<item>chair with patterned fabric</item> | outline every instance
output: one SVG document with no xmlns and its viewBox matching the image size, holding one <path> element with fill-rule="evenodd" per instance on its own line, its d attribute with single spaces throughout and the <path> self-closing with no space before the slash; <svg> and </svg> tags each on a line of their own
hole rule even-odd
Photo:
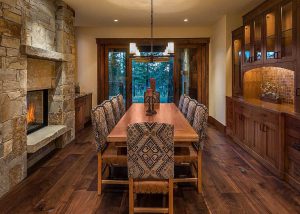
<svg viewBox="0 0 300 214">
<path fill-rule="evenodd" d="M 178 107 L 181 112 L 182 109 L 185 95 L 184 94 L 180 96 L 179 104 Z"/>
<path fill-rule="evenodd" d="M 122 95 L 120 94 L 118 94 L 117 97 L 120 109 L 121 117 L 125 114 L 126 110 L 124 102 L 124 99 Z"/>
<path fill-rule="evenodd" d="M 102 163 L 109 166 L 127 166 L 127 158 L 126 154 L 120 156 L 119 148 L 112 144 L 108 144 L 106 140 L 109 132 L 108 132 L 105 114 L 104 110 L 104 106 L 101 104 L 91 110 L 91 115 L 95 139 L 96 148 L 98 156 L 98 194 L 101 195 L 102 191 L 102 183 L 109 184 L 128 184 L 128 181 L 114 180 L 108 180 L 102 179 L 103 170 Z"/>
<path fill-rule="evenodd" d="M 175 148 L 175 164 L 178 165 L 186 164 L 190 164 L 190 166 L 195 168 L 197 175 L 192 177 L 193 178 L 188 178 L 180 179 L 181 181 L 179 182 L 193 182 L 197 183 L 197 189 L 198 193 L 202 193 L 202 152 L 204 145 L 205 142 L 207 138 L 207 129 L 208 111 L 207 107 L 202 104 L 197 103 L 194 115 L 192 126 L 197 133 L 199 137 L 199 141 L 188 147 L 181 147 Z M 176 178 L 173 182 L 177 182 Z"/>
<path fill-rule="evenodd" d="M 114 118 L 115 118 L 115 122 L 118 123 L 121 117 L 121 113 L 119 105 L 118 99 L 116 96 L 111 98 L 111 102 L 113 110 Z"/>
<path fill-rule="evenodd" d="M 182 109 L 181 111 L 184 115 L 186 117 L 188 110 L 189 103 L 191 99 L 189 96 L 185 96 L 184 99 Z"/>
<path fill-rule="evenodd" d="M 114 127 L 115 127 L 116 123 L 115 117 L 113 112 L 113 108 L 112 104 L 110 100 L 106 100 L 101 104 L 104 108 L 104 110 L 107 124 L 108 132 L 110 133 Z"/>
<path fill-rule="evenodd" d="M 198 103 L 196 100 L 192 99 L 192 101 L 191 99 L 188 106 L 188 110 L 187 113 L 186 118 L 192 126 L 193 123 L 195 111 Z"/>
<path fill-rule="evenodd" d="M 169 213 L 173 213 L 173 189 L 174 167 L 174 126 L 172 125 L 161 123 L 139 123 L 128 125 L 127 140 L 128 176 L 129 178 L 129 212 L 130 214 L 142 212 Z M 134 193 L 141 193 L 156 194 L 160 193 L 165 194 L 169 194 L 169 208 L 152 208 L 134 207 Z"/>
<path fill-rule="evenodd" d="M 154 103 L 160 103 L 160 93 L 155 91 L 153 93 Z M 149 103 L 149 101 L 150 97 L 148 96 L 147 95 L 145 91 L 144 93 L 144 103 Z"/>
</svg>

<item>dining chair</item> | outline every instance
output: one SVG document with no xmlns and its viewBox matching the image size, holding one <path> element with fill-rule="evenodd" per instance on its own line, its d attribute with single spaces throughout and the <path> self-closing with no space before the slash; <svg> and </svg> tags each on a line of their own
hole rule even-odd
<svg viewBox="0 0 300 214">
<path fill-rule="evenodd" d="M 118 100 L 119 99 L 115 96 L 111 98 L 111 102 L 114 116 L 116 124 L 117 123 L 118 123 L 121 117 L 121 112 Z"/>
<path fill-rule="evenodd" d="M 202 193 L 202 152 L 204 144 L 207 139 L 207 129 L 208 111 L 207 107 L 202 104 L 197 103 L 194 115 L 194 119 L 192 125 L 192 126 L 198 135 L 199 139 L 196 143 L 193 143 L 193 145 L 178 147 L 175 148 L 175 165 L 185 165 L 189 164 L 195 170 L 197 175 L 193 175 L 193 177 L 189 178 L 184 178 L 174 179 L 174 183 L 187 182 L 192 182 L 197 184 L 197 189 L 198 193 Z M 191 171 L 194 172 L 194 170 Z"/>
<path fill-rule="evenodd" d="M 188 106 L 191 99 L 189 96 L 185 96 L 184 99 L 183 103 L 182 110 L 181 110 L 184 116 L 186 117 L 188 109 Z"/>
<path fill-rule="evenodd" d="M 154 103 L 160 103 L 160 93 L 156 91 L 153 92 Z M 148 103 L 150 98 L 149 95 L 148 97 L 146 92 L 144 92 L 144 103 Z"/>
<path fill-rule="evenodd" d="M 179 103 L 178 107 L 181 112 L 182 109 L 185 95 L 183 93 L 180 97 Z"/>
<path fill-rule="evenodd" d="M 161 123 L 151 123 L 146 122 L 142 123 L 129 124 L 127 132 L 127 147 L 128 167 L 129 189 L 129 214 L 144 212 L 142 213 L 173 213 L 173 189 L 174 167 L 174 126 L 169 124 Z M 156 208 L 134 207 L 134 194 L 138 193 L 149 194 L 169 194 L 169 208 Z"/>
<path fill-rule="evenodd" d="M 188 106 L 187 114 L 186 118 L 190 124 L 191 126 L 193 123 L 193 122 L 195 114 L 196 109 L 198 102 L 196 100 L 192 99 L 191 99 Z"/>
<path fill-rule="evenodd" d="M 111 166 L 127 166 L 127 154 L 121 155 L 120 154 L 119 148 L 112 144 L 108 144 L 106 140 L 109 132 L 108 131 L 105 114 L 104 110 L 104 106 L 101 104 L 91 110 L 91 114 L 93 129 L 95 137 L 95 142 L 98 159 L 98 173 L 97 186 L 98 194 L 101 195 L 102 193 L 102 184 L 128 184 L 128 180 L 113 180 L 103 179 L 102 176 L 106 168 L 102 165 Z"/>
<path fill-rule="evenodd" d="M 193 144 L 197 152 L 197 175 L 198 179 L 197 183 L 198 189 L 198 193 L 202 192 L 202 153 L 204 146 L 204 145 L 207 140 L 207 136 L 208 116 L 208 109 L 205 105 L 201 104 L 198 104 L 195 113 L 194 121 L 193 122 L 193 126 L 192 126 L 197 133 L 199 137 L 199 141 Z"/>
<path fill-rule="evenodd" d="M 125 114 L 126 110 L 125 104 L 124 103 L 124 99 L 122 95 L 120 94 L 118 94 L 117 97 L 120 109 L 121 117 Z"/>
<path fill-rule="evenodd" d="M 115 127 L 116 123 L 115 117 L 113 112 L 113 108 L 112 104 L 110 100 L 105 100 L 102 104 L 102 105 L 104 108 L 105 115 L 107 124 L 108 132 L 110 133 L 114 127 Z"/>
</svg>

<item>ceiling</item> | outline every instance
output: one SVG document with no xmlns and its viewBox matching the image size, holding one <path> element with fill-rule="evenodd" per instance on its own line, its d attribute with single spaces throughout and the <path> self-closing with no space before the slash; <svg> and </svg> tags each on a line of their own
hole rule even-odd
<svg viewBox="0 0 300 214">
<path fill-rule="evenodd" d="M 154 24 L 157 26 L 179 27 L 184 26 L 208 26 L 212 24 L 224 14 L 232 13 L 249 10 L 264 0 L 154 0 Z M 91 26 L 98 27 L 105 26 L 110 27 L 115 26 L 124 27 L 126 26 L 145 27 L 149 26 L 150 14 L 150 0 L 63 0 L 67 3 L 76 11 L 76 26 Z M 186 18 L 190 20 L 187 22 L 182 21 Z M 118 22 L 114 22 L 115 18 L 119 20 Z"/>
</svg>

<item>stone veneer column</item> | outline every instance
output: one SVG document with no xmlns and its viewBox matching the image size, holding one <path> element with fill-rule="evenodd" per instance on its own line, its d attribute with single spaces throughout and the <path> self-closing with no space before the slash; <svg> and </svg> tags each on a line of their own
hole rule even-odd
<svg viewBox="0 0 300 214">
<path fill-rule="evenodd" d="M 20 53 L 20 46 L 22 22 L 22 8 L 23 0 L 0 0 L 0 197 L 7 192 L 10 188 L 18 183 L 26 177 L 27 170 L 26 133 L 26 102 L 27 62 L 26 56 L 22 56 Z"/>
<path fill-rule="evenodd" d="M 68 143 L 75 138 L 75 102 L 74 104 L 75 96 L 75 90 L 74 86 L 75 78 L 75 41 L 74 18 L 74 11 L 67 5 L 61 0 L 57 0 L 56 3 L 57 7 L 56 18 L 56 51 L 65 54 L 65 61 L 57 64 L 58 73 L 60 76 L 57 87 L 57 92 L 54 97 L 54 99 L 61 103 L 61 115 L 62 123 L 71 129 L 70 135 L 66 138 L 64 143 Z"/>
</svg>

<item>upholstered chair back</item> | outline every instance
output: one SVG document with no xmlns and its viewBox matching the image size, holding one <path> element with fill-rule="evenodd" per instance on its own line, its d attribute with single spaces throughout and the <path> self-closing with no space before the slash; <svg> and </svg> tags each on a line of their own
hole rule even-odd
<svg viewBox="0 0 300 214">
<path fill-rule="evenodd" d="M 169 124 L 161 123 L 139 123 L 128 125 L 127 142 L 128 173 L 129 178 L 140 180 L 154 179 L 161 180 L 170 179 L 174 177 L 174 126 Z"/>
<path fill-rule="evenodd" d="M 93 129 L 95 137 L 95 140 L 97 152 L 99 152 L 103 151 L 106 147 L 107 143 L 106 138 L 107 140 L 108 131 L 107 126 L 104 109 L 102 105 L 99 105 L 91 110 L 91 114 Z"/>
<path fill-rule="evenodd" d="M 183 103 L 182 110 L 181 110 L 185 117 L 186 117 L 188 110 L 188 106 L 191 99 L 189 96 L 185 96 L 184 99 Z"/>
<path fill-rule="evenodd" d="M 113 109 L 111 101 L 107 100 L 102 103 L 102 106 L 103 104 L 106 119 L 108 131 L 110 133 L 115 126 L 116 124 L 115 115 L 114 117 Z"/>
<path fill-rule="evenodd" d="M 153 92 L 154 103 L 160 103 L 160 93 L 156 91 Z M 149 101 L 150 97 L 146 95 L 148 94 L 145 92 L 144 93 L 144 103 L 149 103 Z"/>
<path fill-rule="evenodd" d="M 193 145 L 198 149 L 203 149 L 205 142 L 207 139 L 207 133 L 208 115 L 208 110 L 206 106 L 202 104 L 198 104 L 196 108 L 194 116 L 193 125 L 192 125 L 194 129 L 197 133 L 199 137 L 199 141 Z"/>
<path fill-rule="evenodd" d="M 190 100 L 188 107 L 188 109 L 187 113 L 186 118 L 192 126 L 194 118 L 196 109 L 198 102 L 196 100 L 192 99 L 193 100 Z"/>
<path fill-rule="evenodd" d="M 121 116 L 121 117 L 125 114 L 126 110 L 124 102 L 124 99 L 122 95 L 120 94 L 118 94 L 117 97 L 119 105 Z"/>
<path fill-rule="evenodd" d="M 111 102 L 113 110 L 114 118 L 115 116 L 115 120 L 116 124 L 120 119 L 121 117 L 121 113 L 118 100 L 116 96 L 111 98 Z"/>
<path fill-rule="evenodd" d="M 184 95 L 181 95 L 180 98 L 178 107 L 181 111 L 182 110 L 184 99 Z"/>
</svg>

